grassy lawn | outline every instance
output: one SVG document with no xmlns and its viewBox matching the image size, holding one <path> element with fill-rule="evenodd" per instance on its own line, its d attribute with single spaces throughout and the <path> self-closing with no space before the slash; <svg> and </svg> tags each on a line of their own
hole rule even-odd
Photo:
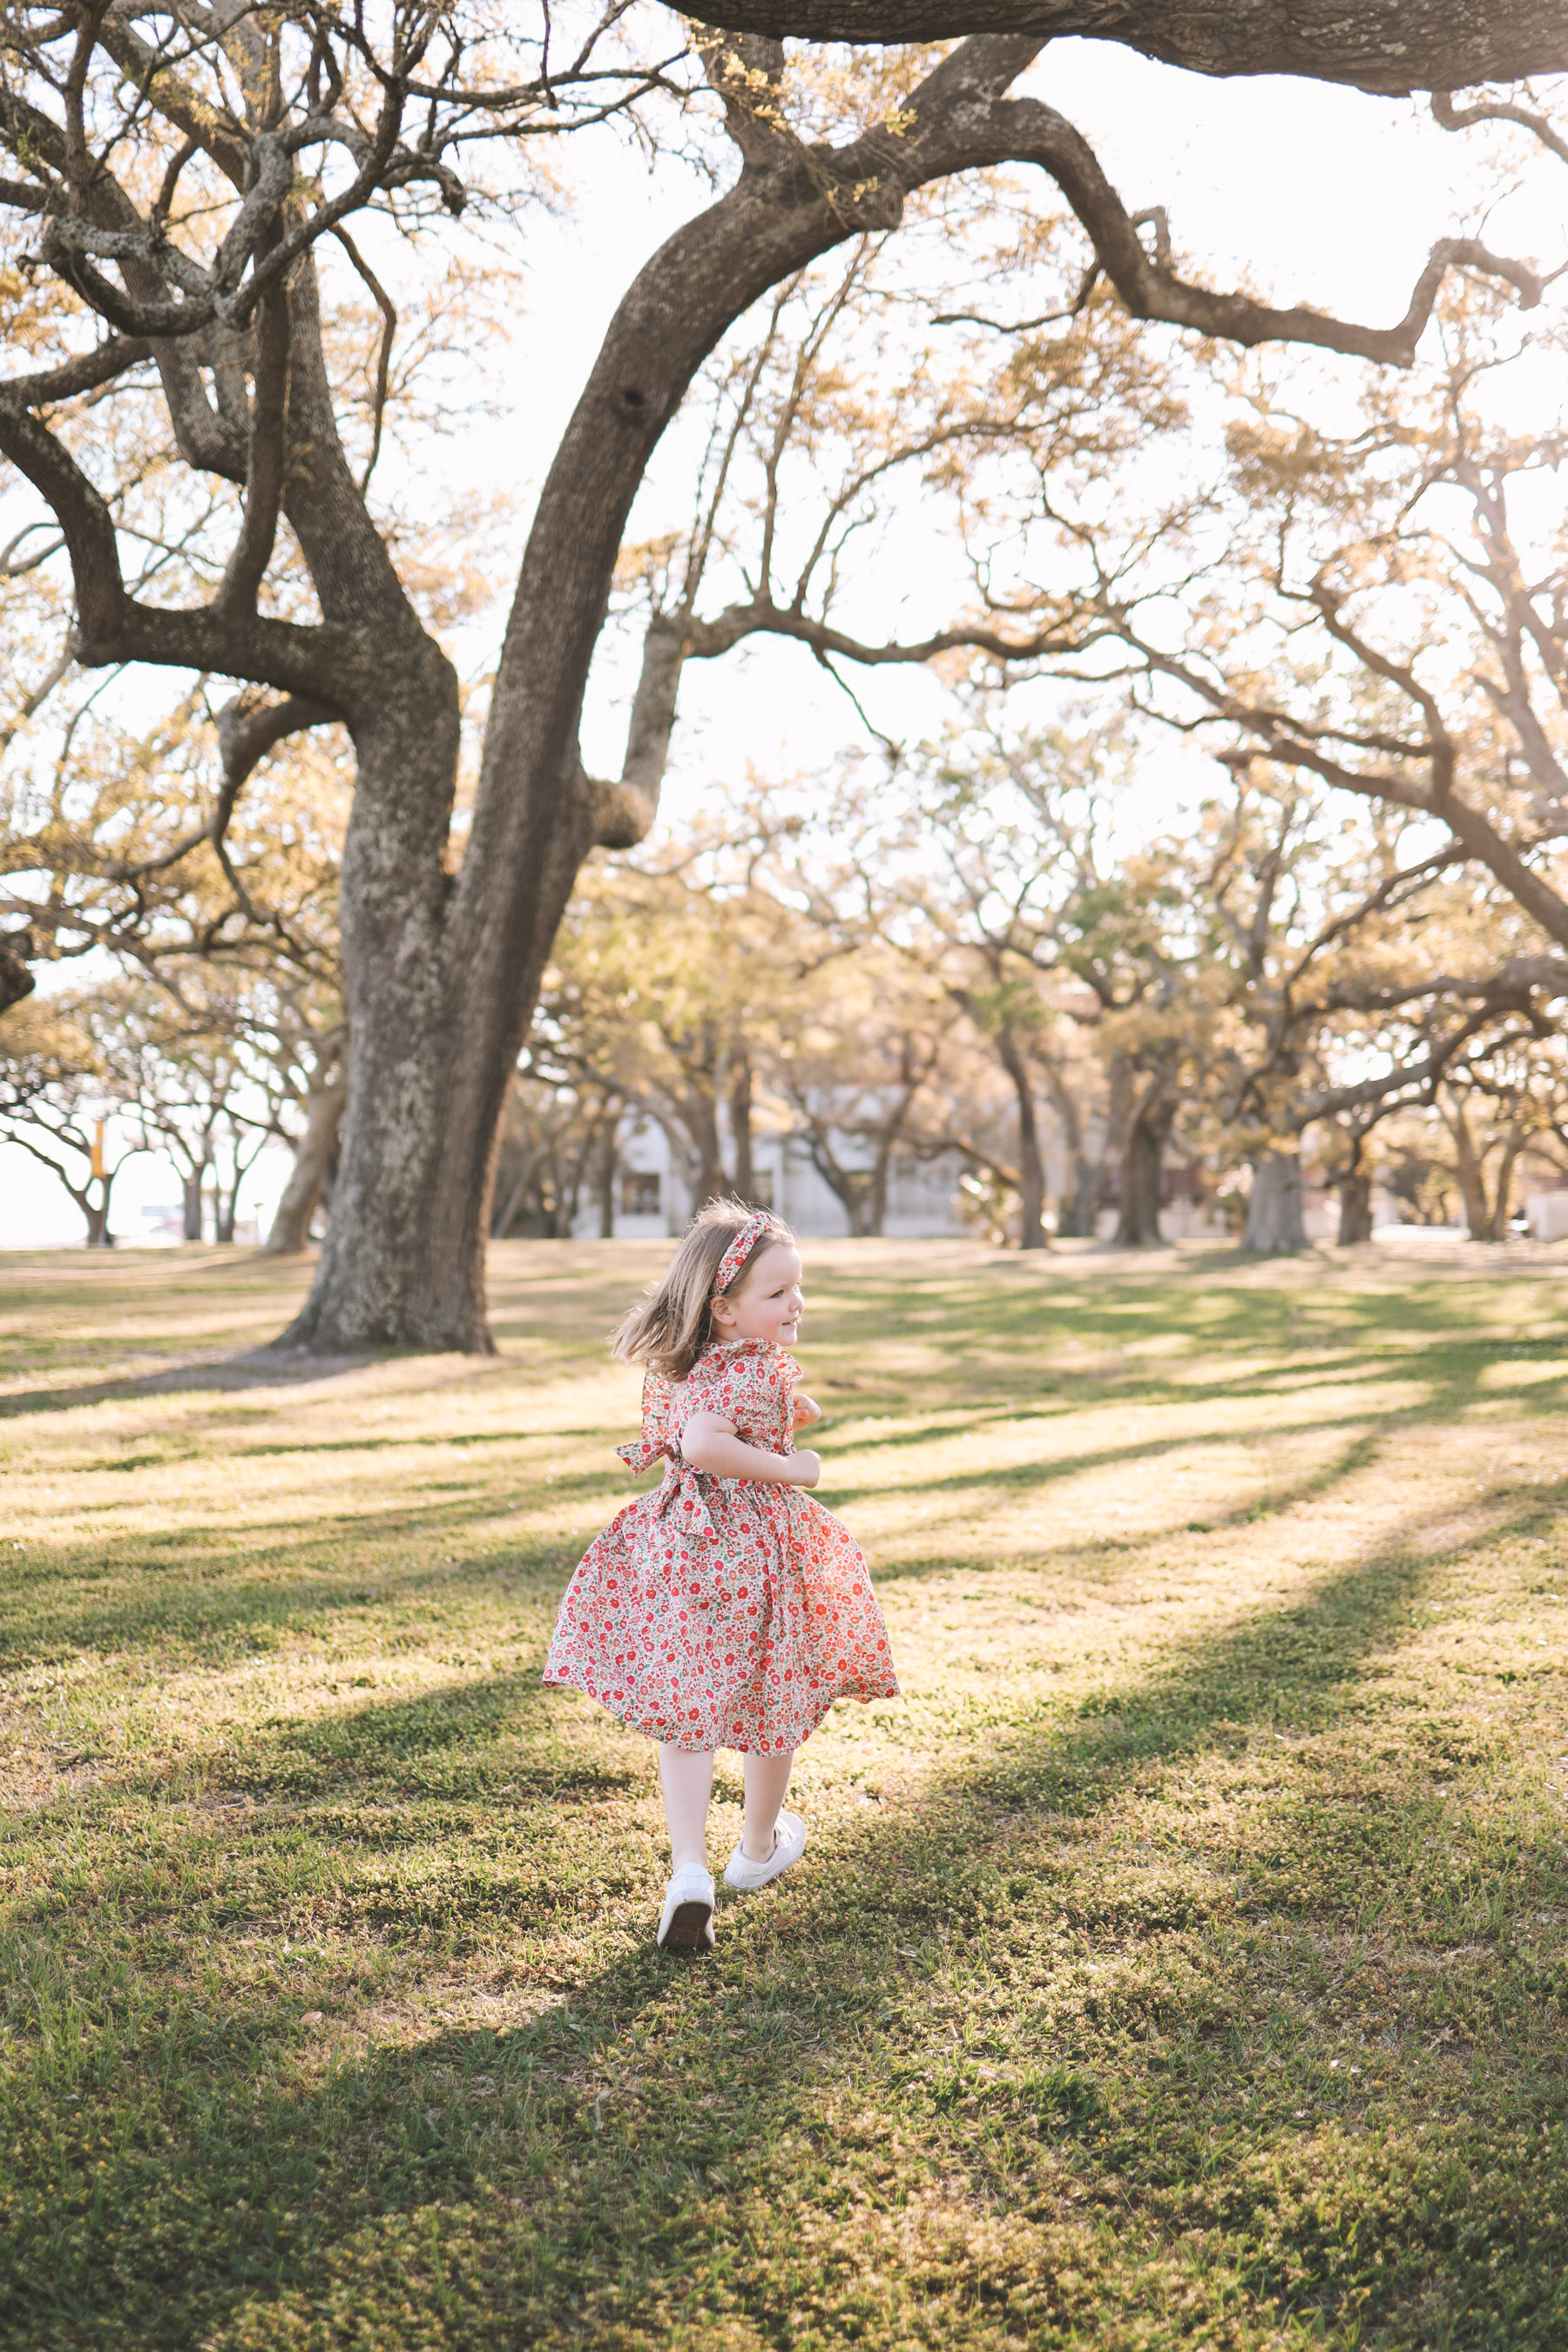
<svg viewBox="0 0 1568 2352">
<path fill-rule="evenodd" d="M 574 2343 L 616 2352 L 834 2347 L 1563 2347 L 1568 2345 L 1568 2116 L 1564 2116 L 1568 1799 L 1568 1265 L 1510 1250 L 1242 1266 L 1227 1255 L 1005 1257 L 974 1244 L 811 1245 L 803 1361 L 826 1412 L 824 1494 L 871 1554 L 906 1696 L 836 1713 L 804 1753 L 795 1784 L 813 1839 L 800 1870 L 761 1896 L 723 1900 L 711 1959 L 662 1960 L 650 1940 L 665 1861 L 650 1750 L 538 1671 L 569 1566 L 629 1488 L 611 1447 L 635 1428 L 637 1377 L 605 1360 L 600 1336 L 661 1254 L 644 1245 L 505 1245 L 494 1254 L 499 1357 L 287 1367 L 243 1358 L 281 1324 L 304 1275 L 224 1251 L 0 1257 L 0 1815 L 1 2336 L 10 2352 L 132 2345 L 222 2352 L 388 2352 Z M 738 1832 L 738 1773 L 721 1762 L 715 1852 Z"/>
</svg>

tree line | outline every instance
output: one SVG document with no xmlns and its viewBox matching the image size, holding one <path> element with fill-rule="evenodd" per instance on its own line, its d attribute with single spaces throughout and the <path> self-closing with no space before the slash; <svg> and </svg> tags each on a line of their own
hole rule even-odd
<svg viewBox="0 0 1568 2352">
<path fill-rule="evenodd" d="M 656 1122 L 691 1197 L 756 1192 L 759 1144 L 785 1137 L 835 1197 L 851 1234 L 880 1234 L 900 1165 L 946 1170 L 973 1225 L 1029 1250 L 1111 1228 L 1122 1246 L 1156 1244 L 1169 1178 L 1228 1217 L 1249 1249 L 1301 1247 L 1303 1169 L 1337 1193 L 1341 1241 L 1370 1239 L 1374 1183 L 1415 1223 L 1462 1221 L 1478 1239 L 1502 1239 L 1526 1168 L 1549 1190 L 1568 1181 L 1568 1075 L 1561 1024 L 1568 966 L 1496 879 L 1447 848 L 1410 853 L 1411 821 L 1396 809 L 1344 809 L 1321 785 L 1257 760 L 1235 760 L 1184 824 L 1149 836 L 1148 740 L 1123 722 L 1016 729 L 1010 696 L 984 693 L 938 743 L 847 761 L 828 792 L 796 781 L 723 802 L 632 853 L 595 855 L 578 876 L 506 1101 L 491 1235 L 611 1232 L 627 1123 Z M 280 951 L 248 970 L 185 954 L 87 992 L 37 995 L 11 1014 L 3 1130 L 59 1172 L 96 1242 L 107 1239 L 115 1166 L 95 1157 L 94 1109 L 115 1102 L 122 1150 L 162 1150 L 182 1174 L 186 1238 L 232 1239 L 238 1187 L 267 1141 L 288 1139 L 295 1162 L 265 1245 L 299 1250 L 317 1213 L 330 1224 L 343 1108 L 330 835 L 321 835 L 314 974 Z"/>
<path fill-rule="evenodd" d="M 1568 969 L 1496 883 L 1442 853 L 1411 857 L 1401 819 L 1342 814 L 1322 791 L 1249 762 L 1171 834 L 1140 841 L 1140 762 L 1132 742 L 1071 727 L 1018 735 L 986 707 L 961 732 L 887 769 L 847 773 L 831 803 L 788 789 L 760 799 L 749 832 L 700 826 L 643 856 L 591 862 L 567 910 L 508 1110 L 494 1231 L 564 1234 L 596 1205 L 608 1232 L 617 1134 L 632 1114 L 658 1123 L 691 1196 L 752 1189 L 757 1135 L 788 1136 L 838 1202 L 851 1234 L 880 1233 L 900 1160 L 960 1169 L 971 1220 L 1028 1250 L 1113 1227 L 1123 1246 L 1156 1244 L 1168 1174 L 1228 1212 L 1248 1248 L 1302 1247 L 1302 1165 L 1337 1193 L 1342 1240 L 1370 1239 L 1373 1183 L 1384 1183 L 1412 1222 L 1463 1221 L 1479 1239 L 1503 1237 L 1524 1164 L 1551 1190 L 1568 1168 L 1562 1014 Z"/>
</svg>

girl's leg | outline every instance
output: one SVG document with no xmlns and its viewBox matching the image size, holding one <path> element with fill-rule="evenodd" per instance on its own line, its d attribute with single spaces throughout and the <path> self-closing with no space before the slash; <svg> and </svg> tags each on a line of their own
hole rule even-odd
<svg viewBox="0 0 1568 2352">
<path fill-rule="evenodd" d="M 707 1869 L 707 1820 L 712 1788 L 713 1757 L 710 1752 L 687 1753 L 665 1743 L 658 1749 L 661 1787 L 672 1854 L 672 1873 L 691 1863 Z"/>
<path fill-rule="evenodd" d="M 746 1753 L 744 1757 L 744 1822 L 741 1851 L 749 1861 L 765 1862 L 773 1851 L 773 1831 L 789 1784 L 794 1760 L 794 1750 L 779 1753 Z"/>
</svg>

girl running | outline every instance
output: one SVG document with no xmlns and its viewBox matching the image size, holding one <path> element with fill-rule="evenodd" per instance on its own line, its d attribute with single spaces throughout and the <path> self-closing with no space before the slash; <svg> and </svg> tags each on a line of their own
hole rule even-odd
<svg viewBox="0 0 1568 2352">
<path fill-rule="evenodd" d="M 657 1741 L 673 1866 L 657 1934 L 660 1948 L 687 1953 L 711 1946 L 715 1885 L 708 1869 L 707 1821 L 717 1747 L 744 1753 L 744 1828 L 722 1875 L 732 1890 L 756 1891 L 799 1861 L 807 1834 L 800 1816 L 781 1810 L 796 1749 L 840 1696 L 868 1699 L 898 1694 L 886 1631 L 863 1556 L 844 1526 L 805 1493 L 821 1475 L 817 1454 L 794 1449 L 795 1430 L 821 1418 L 789 1353 L 803 1315 L 802 1264 L 787 1225 L 733 1200 L 710 1202 L 691 1221 L 666 1276 L 623 1320 L 611 1343 L 616 1356 L 645 1364 L 641 1442 L 616 1449 L 635 1474 L 663 1461 L 662 1485 L 625 1507 L 582 1559 L 560 1609 L 543 1680 L 583 1688 L 633 1729 Z"/>
</svg>

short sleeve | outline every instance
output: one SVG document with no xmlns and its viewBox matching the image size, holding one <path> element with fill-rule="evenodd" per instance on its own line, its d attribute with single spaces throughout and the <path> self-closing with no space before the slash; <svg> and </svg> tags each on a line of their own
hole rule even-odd
<svg viewBox="0 0 1568 2352">
<path fill-rule="evenodd" d="M 636 1475 L 645 1471 L 667 1454 L 672 1383 L 662 1375 L 649 1370 L 645 1375 L 642 1395 L 642 1422 L 640 1440 L 616 1448 L 617 1455 Z"/>
<path fill-rule="evenodd" d="M 788 1453 L 794 1450 L 793 1390 L 800 1376 L 798 1365 L 784 1350 L 771 1341 L 751 1340 L 714 1347 L 700 1360 L 687 1385 L 683 1412 L 712 1412 L 731 1422 L 743 1440 L 773 1452 Z"/>
</svg>

